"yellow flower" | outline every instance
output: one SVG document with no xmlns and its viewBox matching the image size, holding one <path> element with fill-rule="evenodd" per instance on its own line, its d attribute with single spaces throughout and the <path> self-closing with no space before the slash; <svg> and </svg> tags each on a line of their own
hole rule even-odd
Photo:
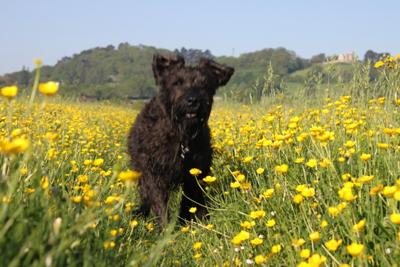
<svg viewBox="0 0 400 267">
<path fill-rule="evenodd" d="M 189 170 L 189 171 L 191 175 L 196 176 L 200 175 L 202 172 L 201 170 L 196 168 L 193 168 Z"/>
<path fill-rule="evenodd" d="M 355 232 L 359 232 L 363 231 L 363 228 L 364 230 L 366 224 L 366 220 L 364 219 L 361 220 L 352 227 L 354 233 Z"/>
<path fill-rule="evenodd" d="M 304 245 L 306 241 L 302 238 L 298 239 L 296 239 L 292 241 L 292 246 L 297 247 L 299 247 L 303 245 L 303 243 Z"/>
<path fill-rule="evenodd" d="M 138 224 L 138 221 L 136 220 L 131 220 L 129 224 L 132 229 L 136 228 Z"/>
<path fill-rule="evenodd" d="M 193 245 L 193 249 L 196 250 L 197 250 L 201 249 L 202 245 L 202 242 L 195 242 Z"/>
<path fill-rule="evenodd" d="M 271 249 L 271 253 L 274 254 L 278 254 L 281 250 L 282 248 L 280 244 L 276 245 L 273 245 Z"/>
<path fill-rule="evenodd" d="M 288 172 L 288 165 L 284 164 L 280 165 L 279 165 L 275 167 L 275 172 L 278 174 L 284 174 Z"/>
<path fill-rule="evenodd" d="M 340 211 L 341 211 L 347 207 L 348 205 L 348 203 L 346 202 L 342 202 L 338 204 L 337 207 L 339 210 Z"/>
<path fill-rule="evenodd" d="M 383 189 L 382 194 L 387 197 L 392 197 L 395 192 L 397 191 L 397 187 L 395 186 L 385 186 Z"/>
<path fill-rule="evenodd" d="M 356 142 L 351 140 L 349 140 L 345 142 L 344 146 L 347 148 L 353 148 L 355 146 Z"/>
<path fill-rule="evenodd" d="M 189 232 L 190 228 L 189 226 L 185 226 L 187 227 L 182 227 L 181 230 L 182 234 L 183 233 Z"/>
<path fill-rule="evenodd" d="M 307 198 L 313 197 L 315 195 L 315 191 L 314 188 L 306 188 L 301 191 L 301 195 Z"/>
<path fill-rule="evenodd" d="M 26 191 L 26 193 L 30 194 L 35 192 L 35 189 L 33 188 L 27 188 Z"/>
<path fill-rule="evenodd" d="M 49 81 L 45 83 L 40 83 L 38 88 L 41 93 L 47 96 L 49 96 L 53 95 L 58 91 L 59 87 L 59 82 Z"/>
<path fill-rule="evenodd" d="M 2 96 L 7 98 L 10 99 L 14 98 L 17 95 L 18 91 L 18 87 L 16 86 L 8 86 L 1 88 L 1 92 L 0 90 Z"/>
<path fill-rule="evenodd" d="M 273 219 L 271 219 L 267 221 L 265 225 L 268 227 L 272 227 L 276 225 L 276 221 Z"/>
<path fill-rule="evenodd" d="M 382 61 L 377 61 L 374 65 L 375 68 L 379 68 L 385 65 L 386 64 Z"/>
<path fill-rule="evenodd" d="M 311 253 L 312 252 L 308 249 L 302 249 L 300 252 L 300 257 L 304 259 L 306 259 L 310 257 Z"/>
<path fill-rule="evenodd" d="M 196 207 L 191 207 L 189 210 L 189 212 L 193 214 L 196 213 L 197 209 Z"/>
<path fill-rule="evenodd" d="M 26 167 L 22 167 L 19 172 L 20 172 L 21 175 L 26 175 L 28 173 L 28 169 Z"/>
<path fill-rule="evenodd" d="M 341 239 L 339 240 L 332 239 L 324 243 L 325 247 L 330 251 L 336 251 L 341 244 L 342 244 L 342 240 Z"/>
<path fill-rule="evenodd" d="M 293 198 L 293 202 L 297 204 L 300 204 L 304 199 L 304 197 L 300 194 L 296 194 Z"/>
<path fill-rule="evenodd" d="M 296 190 L 297 192 L 301 192 L 308 187 L 307 186 L 306 184 L 301 184 L 296 186 Z"/>
<path fill-rule="evenodd" d="M 230 185 L 231 188 L 239 188 L 240 187 L 240 183 L 237 181 L 233 182 L 231 182 Z"/>
<path fill-rule="evenodd" d="M 272 188 L 270 188 L 263 192 L 263 197 L 267 199 L 271 198 L 272 197 L 275 190 Z"/>
<path fill-rule="evenodd" d="M 250 156 L 248 156 L 244 158 L 243 161 L 245 163 L 251 162 L 254 157 Z"/>
<path fill-rule="evenodd" d="M 246 178 L 244 174 L 239 174 L 236 176 L 236 180 L 239 182 L 241 182 L 245 181 Z"/>
<path fill-rule="evenodd" d="M 311 267 L 318 267 L 322 264 L 326 262 L 326 257 L 324 256 L 322 256 L 318 254 L 313 254 L 309 259 L 308 257 L 308 262 Z"/>
<path fill-rule="evenodd" d="M 74 203 L 80 203 L 82 200 L 82 196 L 75 196 L 71 198 Z"/>
<path fill-rule="evenodd" d="M 306 163 L 306 167 L 307 166 L 311 168 L 315 168 L 316 167 L 318 163 L 316 159 L 311 159 Z"/>
<path fill-rule="evenodd" d="M 107 241 L 103 243 L 103 247 L 106 249 L 110 249 L 115 247 L 115 245 L 116 245 L 114 241 Z"/>
<path fill-rule="evenodd" d="M 2 202 L 5 203 L 10 203 L 11 202 L 11 198 L 7 196 L 5 196 L 2 198 Z"/>
<path fill-rule="evenodd" d="M 102 165 L 104 163 L 104 159 L 100 158 L 99 159 L 95 159 L 93 162 L 93 165 L 98 167 Z"/>
<path fill-rule="evenodd" d="M 37 68 L 41 67 L 42 65 L 42 60 L 38 58 L 34 60 L 34 63 Z"/>
<path fill-rule="evenodd" d="M 360 255 L 363 251 L 364 249 L 364 245 L 356 243 L 353 242 L 351 245 L 349 245 L 346 247 L 347 251 L 351 256 L 356 257 Z"/>
<path fill-rule="evenodd" d="M 358 197 L 353 195 L 352 188 L 350 187 L 346 187 L 346 186 L 342 188 L 338 191 L 338 193 L 340 198 L 344 200 L 349 201 L 349 202 L 354 200 Z"/>
<path fill-rule="evenodd" d="M 78 182 L 81 183 L 87 183 L 88 181 L 88 176 L 86 175 L 80 175 L 76 178 L 78 178 Z"/>
<path fill-rule="evenodd" d="M 13 141 L 4 140 L 0 140 L 0 152 L 2 152 L 6 154 L 17 154 L 26 151 L 29 146 L 29 141 L 26 139 L 22 137 L 19 137 L 12 140 Z"/>
<path fill-rule="evenodd" d="M 372 156 L 371 154 L 362 153 L 362 155 L 360 157 L 361 160 L 365 161 L 369 160 Z"/>
<path fill-rule="evenodd" d="M 261 167 L 257 169 L 256 172 L 257 174 L 261 174 L 264 173 L 265 169 L 264 171 L 264 168 L 261 168 Z"/>
<path fill-rule="evenodd" d="M 393 198 L 398 201 L 400 201 L 400 190 L 398 190 L 393 194 Z"/>
<path fill-rule="evenodd" d="M 202 256 L 202 254 L 201 253 L 197 253 L 192 257 L 196 260 L 197 260 L 201 258 Z"/>
<path fill-rule="evenodd" d="M 326 168 L 332 165 L 332 164 L 331 160 L 330 160 L 326 158 L 325 158 L 319 163 L 320 167 L 325 168 Z"/>
<path fill-rule="evenodd" d="M 49 180 L 47 176 L 45 176 L 41 179 L 40 184 L 42 188 L 42 189 L 46 190 L 49 186 Z"/>
<path fill-rule="evenodd" d="M 110 205 L 120 201 L 121 198 L 118 196 L 108 196 L 105 201 L 105 204 L 109 204 Z"/>
<path fill-rule="evenodd" d="M 400 213 L 394 213 L 390 215 L 390 221 L 395 224 L 400 225 Z"/>
<path fill-rule="evenodd" d="M 90 160 L 86 159 L 87 160 L 84 160 L 83 164 L 86 166 L 90 166 L 88 165 L 92 164 L 92 160 Z"/>
<path fill-rule="evenodd" d="M 254 219 L 261 218 L 263 218 L 266 214 L 266 212 L 262 210 L 257 210 L 259 211 L 254 211 L 250 212 L 250 217 Z"/>
<path fill-rule="evenodd" d="M 255 223 L 254 221 L 248 222 L 250 221 L 245 221 L 241 223 L 240 222 L 240 226 L 244 228 L 248 229 L 252 228 L 255 224 Z"/>
<path fill-rule="evenodd" d="M 309 237 L 311 241 L 316 242 L 320 239 L 320 233 L 316 231 L 311 233 L 310 233 Z"/>
<path fill-rule="evenodd" d="M 248 190 L 251 189 L 251 183 L 249 182 L 245 182 L 241 184 L 241 188 L 244 190 Z"/>
<path fill-rule="evenodd" d="M 124 182 L 137 182 L 141 175 L 141 173 L 136 171 L 128 170 L 127 171 L 123 171 L 119 173 L 118 178 L 120 180 Z"/>
<path fill-rule="evenodd" d="M 118 234 L 118 230 L 114 229 L 113 228 L 110 232 L 110 235 L 114 237 Z"/>
<path fill-rule="evenodd" d="M 203 181 L 209 184 L 210 184 L 216 181 L 216 177 L 210 176 L 205 176 L 207 177 L 203 178 Z"/>
<path fill-rule="evenodd" d="M 372 188 L 371 189 L 369 194 L 371 195 L 375 195 L 381 192 L 384 187 L 383 184 L 378 184 L 378 185 Z"/>
<path fill-rule="evenodd" d="M 250 235 L 249 233 L 245 231 L 242 231 L 234 237 L 231 242 L 235 245 L 239 245 L 244 241 L 248 239 L 249 239 Z"/>
<path fill-rule="evenodd" d="M 297 158 L 293 161 L 297 164 L 303 163 L 305 159 L 303 158 L 305 157 L 299 157 L 301 158 Z"/>
<path fill-rule="evenodd" d="M 251 245 L 256 246 L 257 246 L 263 243 L 263 240 L 257 237 L 251 240 L 250 241 Z"/>
<path fill-rule="evenodd" d="M 320 223 L 320 227 L 323 228 L 325 228 L 329 225 L 327 221 L 325 220 L 324 220 Z"/>
<path fill-rule="evenodd" d="M 377 147 L 381 149 L 387 149 L 391 146 L 389 144 L 385 143 L 377 143 Z"/>
<path fill-rule="evenodd" d="M 266 257 L 262 255 L 257 255 L 254 260 L 255 260 L 255 263 L 259 265 L 265 263 L 267 261 L 267 257 Z"/>
<path fill-rule="evenodd" d="M 150 232 L 152 232 L 154 229 L 154 224 L 153 223 L 149 223 L 146 225 L 146 229 Z"/>
<path fill-rule="evenodd" d="M 357 181 L 361 183 L 368 183 L 374 179 L 374 176 L 372 175 L 364 175 L 360 177 L 359 177 Z"/>
</svg>

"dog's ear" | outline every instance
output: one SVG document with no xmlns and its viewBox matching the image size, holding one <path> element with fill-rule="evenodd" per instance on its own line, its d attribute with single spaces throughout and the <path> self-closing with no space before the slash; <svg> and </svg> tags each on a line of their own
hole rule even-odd
<svg viewBox="0 0 400 267">
<path fill-rule="evenodd" d="M 153 59 L 152 68 L 155 80 L 157 85 L 161 84 L 162 81 L 165 75 L 183 67 L 184 67 L 184 58 L 178 55 L 169 54 L 171 55 L 166 55 L 154 54 Z"/>
<path fill-rule="evenodd" d="M 204 58 L 202 58 L 199 63 L 200 68 L 212 74 L 212 75 L 217 81 L 218 86 L 225 86 L 233 74 L 234 72 L 234 68 L 227 66 L 223 64 L 220 64 L 212 60 Z"/>
</svg>

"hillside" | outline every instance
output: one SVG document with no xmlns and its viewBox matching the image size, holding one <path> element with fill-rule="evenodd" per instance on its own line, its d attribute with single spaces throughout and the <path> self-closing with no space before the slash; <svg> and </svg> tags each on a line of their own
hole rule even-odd
<svg viewBox="0 0 400 267">
<path fill-rule="evenodd" d="M 189 63 L 193 64 L 201 56 L 212 58 L 220 62 L 234 66 L 236 70 L 228 87 L 223 90 L 239 90 L 250 87 L 258 77 L 262 77 L 270 61 L 275 72 L 279 77 L 284 77 L 296 71 L 304 69 L 310 65 L 309 61 L 298 57 L 295 53 L 284 48 L 268 49 L 243 54 L 238 57 L 214 57 L 209 50 L 185 49 L 171 51 L 143 45 L 135 46 L 123 42 L 118 47 L 111 46 L 93 48 L 71 56 L 62 58 L 53 66 L 43 66 L 42 71 L 42 80 L 56 80 L 62 83 L 65 95 L 91 95 L 99 98 L 108 97 L 125 97 L 130 96 L 139 97 L 152 96 L 156 92 L 151 69 L 152 55 L 156 53 L 174 52 L 182 54 Z M 0 85 L 5 84 L 16 83 L 22 88 L 27 87 L 32 83 L 33 73 L 26 70 L 5 75 L 0 78 Z"/>
<path fill-rule="evenodd" d="M 293 82 L 303 82 L 311 72 L 320 72 L 324 74 L 329 73 L 335 78 L 340 76 L 343 81 L 349 81 L 353 76 L 354 70 L 354 66 L 350 63 L 335 63 L 331 64 L 313 64 L 310 68 L 302 69 L 296 71 L 290 74 L 287 78 L 288 81 Z"/>
</svg>

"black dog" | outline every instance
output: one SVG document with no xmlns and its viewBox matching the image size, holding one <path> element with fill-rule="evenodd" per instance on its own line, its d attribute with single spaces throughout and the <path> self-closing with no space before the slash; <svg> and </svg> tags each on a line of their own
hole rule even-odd
<svg viewBox="0 0 400 267">
<path fill-rule="evenodd" d="M 188 173 L 191 168 L 198 168 L 203 172 L 196 178 L 201 179 L 209 174 L 212 157 L 212 149 L 210 143 L 210 130 L 207 123 L 210 115 L 214 95 L 218 87 L 226 84 L 234 72 L 233 68 L 220 64 L 208 59 L 201 59 L 198 65 L 194 67 L 185 66 L 183 57 L 172 55 L 165 56 L 159 55 L 154 55 L 152 67 L 156 83 L 159 87 L 159 93 L 151 99 L 138 116 L 135 123 L 130 132 L 128 142 L 128 149 L 134 169 L 141 172 L 142 176 L 139 181 L 139 190 L 141 201 L 140 212 L 147 217 L 151 209 L 158 218 L 159 226 L 164 227 L 167 222 L 167 205 L 169 197 L 169 193 L 182 184 L 184 193 L 180 209 L 180 220 L 187 220 L 193 217 L 189 210 L 192 206 L 197 208 L 196 215 L 203 218 L 206 214 L 205 201 L 202 190 L 195 178 Z"/>
</svg>

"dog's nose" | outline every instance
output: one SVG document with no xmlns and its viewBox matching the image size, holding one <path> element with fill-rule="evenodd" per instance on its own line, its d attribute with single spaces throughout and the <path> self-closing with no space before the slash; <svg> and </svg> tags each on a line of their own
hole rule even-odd
<svg viewBox="0 0 400 267">
<path fill-rule="evenodd" d="M 187 104 L 190 106 L 192 106 L 196 104 L 197 102 L 197 98 L 193 97 L 189 97 L 187 100 Z"/>
</svg>

